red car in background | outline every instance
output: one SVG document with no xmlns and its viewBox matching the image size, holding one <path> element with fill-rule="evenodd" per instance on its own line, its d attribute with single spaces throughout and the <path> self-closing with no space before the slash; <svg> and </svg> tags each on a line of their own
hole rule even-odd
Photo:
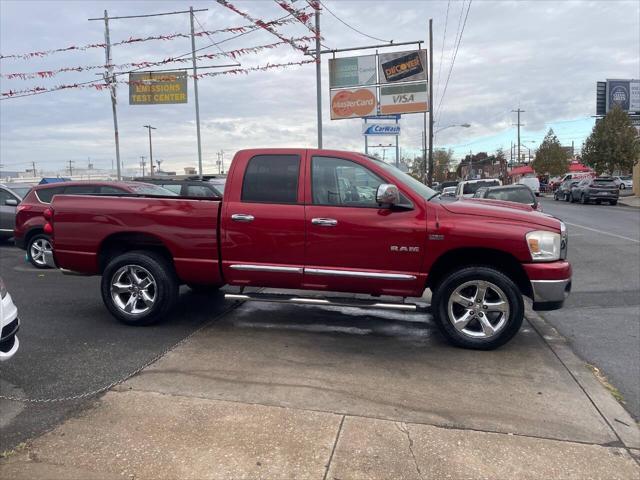
<svg viewBox="0 0 640 480">
<path fill-rule="evenodd" d="M 126 193 L 144 195 L 175 196 L 176 194 L 158 186 L 139 182 L 87 181 L 68 181 L 34 186 L 16 208 L 16 216 L 14 232 L 14 240 L 16 245 L 26 251 L 28 261 L 37 268 L 49 268 L 44 261 L 44 251 L 51 251 L 50 237 L 44 230 L 45 220 L 42 213 L 50 204 L 53 197 L 58 194 L 73 195 L 90 195 L 121 194 Z"/>
</svg>

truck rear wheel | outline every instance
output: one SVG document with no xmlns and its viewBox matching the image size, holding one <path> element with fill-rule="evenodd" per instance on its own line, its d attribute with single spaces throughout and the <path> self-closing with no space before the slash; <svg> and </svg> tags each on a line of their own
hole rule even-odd
<svg viewBox="0 0 640 480">
<path fill-rule="evenodd" d="M 445 277 L 438 285 L 433 296 L 433 311 L 438 326 L 449 342 L 456 346 L 472 349 L 487 350 L 495 349 L 509 341 L 520 329 L 524 315 L 524 304 L 521 293 L 515 283 L 504 274 L 490 267 L 480 266 L 473 266 L 454 271 Z"/>
<path fill-rule="evenodd" d="M 103 301 L 112 315 L 125 324 L 137 326 L 148 325 L 160 321 L 174 306 L 178 297 L 178 282 L 174 272 L 168 261 L 161 256 L 149 251 L 133 251 L 118 256 L 111 260 L 103 272 L 101 284 L 101 290 Z"/>
</svg>

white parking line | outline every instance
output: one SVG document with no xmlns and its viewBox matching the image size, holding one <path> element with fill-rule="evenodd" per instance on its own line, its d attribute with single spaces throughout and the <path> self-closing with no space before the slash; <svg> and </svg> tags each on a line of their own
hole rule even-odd
<svg viewBox="0 0 640 480">
<path fill-rule="evenodd" d="M 640 243 L 640 240 L 635 239 L 628 237 L 611 233 L 596 229 L 576 224 L 570 223 L 565 221 L 564 224 L 580 228 L 594 232 L 626 240 L 636 243 Z"/>
</svg>

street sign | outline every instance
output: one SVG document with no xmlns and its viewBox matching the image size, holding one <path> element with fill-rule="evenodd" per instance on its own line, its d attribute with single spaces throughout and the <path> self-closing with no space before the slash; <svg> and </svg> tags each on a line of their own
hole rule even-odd
<svg viewBox="0 0 640 480">
<path fill-rule="evenodd" d="M 355 118 L 369 116 L 375 114 L 377 110 L 377 106 L 376 91 L 375 87 L 366 87 L 362 88 L 356 88 L 331 91 L 331 119 L 338 119 Z"/>
<path fill-rule="evenodd" d="M 184 70 L 176 72 L 138 72 L 129 74 L 129 105 L 172 104 L 187 103 L 187 71 Z"/>
<path fill-rule="evenodd" d="M 400 124 L 380 124 L 366 123 L 362 125 L 363 135 L 368 136 L 396 136 L 400 135 Z"/>
<path fill-rule="evenodd" d="M 417 50 L 415 51 L 410 51 L 387 53 L 379 54 L 380 76 L 380 83 L 390 83 L 414 81 L 422 80 L 427 81 L 427 73 L 426 50 Z"/>
<path fill-rule="evenodd" d="M 376 83 L 376 62 L 375 55 L 361 56 L 329 59 L 330 88 L 350 87 L 364 85 L 372 85 Z"/>
<path fill-rule="evenodd" d="M 381 86 L 380 91 L 380 104 L 379 111 L 381 114 L 404 113 L 413 113 L 424 112 L 428 110 L 427 82 L 420 82 L 420 83 L 396 85 L 392 86 Z"/>
</svg>

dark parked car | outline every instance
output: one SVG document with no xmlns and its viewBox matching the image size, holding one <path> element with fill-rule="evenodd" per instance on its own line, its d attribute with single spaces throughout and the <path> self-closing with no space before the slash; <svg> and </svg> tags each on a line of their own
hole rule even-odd
<svg viewBox="0 0 640 480">
<path fill-rule="evenodd" d="M 558 201 L 563 200 L 569 202 L 571 198 L 571 189 L 578 184 L 581 180 L 573 180 L 569 179 L 562 183 L 560 185 L 554 192 L 554 200 Z"/>
<path fill-rule="evenodd" d="M 537 211 L 542 211 L 542 206 L 538 201 L 533 191 L 526 185 L 517 184 L 516 185 L 489 187 L 483 187 L 477 190 L 473 197 L 474 198 L 497 200 L 514 202 L 528 205 Z"/>
<path fill-rule="evenodd" d="M 571 202 L 579 202 L 583 204 L 589 203 L 594 200 L 597 205 L 604 201 L 608 202 L 612 205 L 617 205 L 619 194 L 619 189 L 613 177 L 599 177 L 595 178 L 586 178 L 582 180 L 576 185 L 571 188 Z"/>
<path fill-rule="evenodd" d="M 33 184 L 15 183 L 9 184 L 0 184 L 0 240 L 6 240 L 13 236 L 13 232 L 15 224 L 16 208 L 22 199 L 28 192 Z"/>
<path fill-rule="evenodd" d="M 173 192 L 180 196 L 189 197 L 221 198 L 223 195 L 225 177 L 207 179 L 203 180 L 190 178 L 188 179 L 179 179 L 155 177 L 141 177 L 134 180 L 137 181 L 148 183 L 160 186 Z"/>
<path fill-rule="evenodd" d="M 15 244 L 26 251 L 28 260 L 37 268 L 48 268 L 44 260 L 44 253 L 52 249 L 49 235 L 44 230 L 45 220 L 42 213 L 49 205 L 54 195 L 62 194 L 73 195 L 131 194 L 170 196 L 175 196 L 175 194 L 158 186 L 134 182 L 80 181 L 42 184 L 34 186 L 19 204 L 16 209 L 15 226 L 13 233 Z"/>
<path fill-rule="evenodd" d="M 435 189 L 438 191 L 443 192 L 444 189 L 448 187 L 457 187 L 457 186 L 459 182 L 457 181 L 442 181 Z"/>
</svg>

